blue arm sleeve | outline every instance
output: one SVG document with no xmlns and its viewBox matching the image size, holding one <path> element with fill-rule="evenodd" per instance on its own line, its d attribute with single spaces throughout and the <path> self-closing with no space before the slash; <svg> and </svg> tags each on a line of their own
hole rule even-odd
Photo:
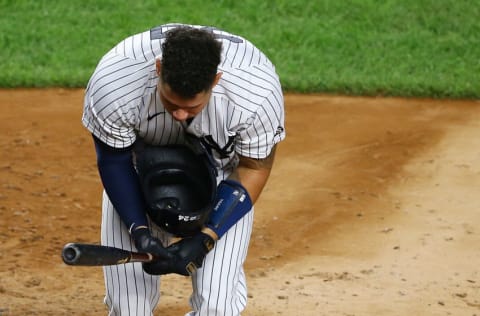
<svg viewBox="0 0 480 316">
<path fill-rule="evenodd" d="M 207 222 L 206 226 L 214 231 L 217 235 L 220 238 L 247 213 L 252 209 L 253 204 L 249 195 L 245 188 L 239 182 L 231 180 L 222 180 L 218 186 L 214 207 Z"/>
<path fill-rule="evenodd" d="M 147 219 L 145 213 L 145 204 L 138 177 L 132 162 L 132 149 L 115 149 L 105 144 L 94 136 L 94 140 L 97 157 L 97 163 L 101 179 L 105 190 L 117 212 L 124 223 L 131 232 L 134 227 L 148 225 Z"/>
</svg>

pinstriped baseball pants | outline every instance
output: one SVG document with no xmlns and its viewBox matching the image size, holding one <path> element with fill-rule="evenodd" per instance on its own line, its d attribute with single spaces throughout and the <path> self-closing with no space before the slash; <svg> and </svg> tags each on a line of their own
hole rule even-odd
<svg viewBox="0 0 480 316">
<path fill-rule="evenodd" d="M 248 213 L 220 239 L 206 257 L 202 267 L 192 277 L 192 294 L 188 300 L 193 311 L 187 315 L 191 316 L 233 316 L 240 315 L 247 303 L 247 290 L 245 273 L 243 269 L 253 225 L 253 210 Z M 139 316 L 151 316 L 160 299 L 160 277 L 144 273 L 140 263 L 128 263 L 123 265 L 103 266 L 106 292 L 104 301 L 109 311 L 108 315 Z M 136 251 L 125 224 L 123 224 L 104 191 L 102 209 L 101 244 L 129 250 Z M 153 233 L 167 246 L 170 236 L 159 229 L 155 229 Z"/>
</svg>

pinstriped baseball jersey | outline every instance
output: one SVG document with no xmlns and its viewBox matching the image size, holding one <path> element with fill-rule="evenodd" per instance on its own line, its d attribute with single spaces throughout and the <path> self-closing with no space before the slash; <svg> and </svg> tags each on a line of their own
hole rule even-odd
<svg viewBox="0 0 480 316">
<path fill-rule="evenodd" d="M 112 147 L 123 148 L 131 145 L 139 138 L 150 144 L 183 143 L 183 133 L 187 132 L 203 138 L 214 150 L 214 155 L 221 167 L 226 170 L 231 170 L 235 164 L 235 152 L 241 155 L 254 158 L 265 158 L 270 152 L 273 146 L 285 137 L 284 122 L 283 97 L 279 80 L 272 63 L 262 52 L 244 38 L 209 27 L 223 46 L 221 62 L 218 69 L 222 74 L 220 81 L 214 88 L 209 103 L 193 120 L 190 124 L 176 121 L 163 107 L 157 91 L 158 76 L 155 67 L 155 59 L 162 56 L 161 46 L 166 31 L 178 25 L 170 24 L 128 37 L 113 48 L 102 58 L 88 84 L 85 95 L 83 123 L 94 135 Z"/>
<path fill-rule="evenodd" d="M 167 112 L 160 99 L 157 89 L 159 79 L 154 61 L 162 58 L 162 44 L 165 38 L 165 32 L 179 24 L 166 24 L 126 38 L 108 52 L 99 62 L 87 86 L 82 121 L 86 128 L 107 145 L 117 148 L 126 148 L 132 145 L 140 146 L 144 143 L 160 145 L 184 142 L 186 132 L 195 135 L 211 148 L 220 170 L 217 181 L 224 179 L 232 172 L 238 163 L 238 155 L 255 158 L 266 158 L 275 144 L 285 139 L 283 96 L 280 83 L 273 64 L 265 55 L 246 39 L 211 27 L 193 26 L 213 32 L 222 45 L 221 62 L 217 70 L 223 74 L 214 88 L 208 103 L 189 123 L 177 121 Z M 218 241 L 205 259 L 202 266 L 192 277 L 192 293 L 190 304 L 193 310 L 189 315 L 239 315 L 245 307 L 247 298 L 246 280 L 243 265 L 246 257 L 253 224 L 253 209 L 240 220 Z M 122 265 L 104 266 L 106 292 L 105 301 L 109 308 L 109 315 L 152 315 L 160 297 L 159 277 L 145 274 L 140 263 Z M 127 229 L 121 221 L 107 194 L 104 193 L 102 207 L 102 245 L 136 250 Z M 168 236 L 151 222 L 152 230 L 164 243 L 168 243 Z"/>
</svg>

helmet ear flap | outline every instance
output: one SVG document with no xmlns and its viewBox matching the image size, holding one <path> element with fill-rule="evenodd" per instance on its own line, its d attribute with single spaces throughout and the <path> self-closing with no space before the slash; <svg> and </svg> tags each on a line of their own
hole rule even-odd
<svg viewBox="0 0 480 316">
<path fill-rule="evenodd" d="M 147 206 L 147 213 L 153 222 L 166 231 L 176 236 L 183 237 L 191 236 L 201 230 L 211 211 L 213 202 L 216 192 L 216 169 L 213 169 L 207 158 L 194 152 L 191 148 L 185 145 L 169 145 L 165 146 L 154 146 L 146 147 L 137 157 L 137 170 Z"/>
</svg>

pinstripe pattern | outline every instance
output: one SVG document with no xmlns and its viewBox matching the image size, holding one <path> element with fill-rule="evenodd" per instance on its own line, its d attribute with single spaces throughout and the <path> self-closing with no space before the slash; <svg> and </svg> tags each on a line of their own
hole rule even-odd
<svg viewBox="0 0 480 316">
<path fill-rule="evenodd" d="M 194 290 L 190 300 L 190 304 L 196 311 L 198 315 L 210 315 L 214 316 L 227 315 L 239 315 L 244 308 L 247 301 L 246 280 L 243 268 L 243 264 L 246 258 L 249 241 L 253 224 L 253 209 L 223 236 L 224 237 L 218 241 L 215 248 L 208 255 L 205 260 L 203 268 L 198 270 L 196 274 L 192 278 L 192 286 Z"/>
<path fill-rule="evenodd" d="M 151 312 L 158 302 L 160 297 L 159 289 L 160 279 L 161 278 L 144 273 L 140 263 L 135 263 L 131 264 L 107 266 L 103 266 L 106 287 L 105 304 L 110 307 L 109 315 L 151 315 Z M 121 221 L 118 215 L 105 192 L 103 196 L 101 238 L 101 243 L 104 245 L 135 251 L 136 249 L 125 226 Z M 166 245 L 168 244 L 169 236 L 161 231 L 157 230 L 157 237 Z"/>
<path fill-rule="evenodd" d="M 274 145 L 285 138 L 284 123 L 283 96 L 279 80 L 273 65 L 267 57 L 244 38 L 213 28 L 209 28 L 223 44 L 222 58 L 219 69 L 223 76 L 214 88 L 209 102 L 189 125 L 176 121 L 163 107 L 157 91 L 158 78 L 155 68 L 155 58 L 162 58 L 161 45 L 165 31 L 176 26 L 170 24 L 128 37 L 113 48 L 101 59 L 86 88 L 82 121 L 86 128 L 102 141 L 113 147 L 124 148 L 134 144 L 146 143 L 159 145 L 177 143 L 183 143 L 185 132 L 205 139 L 213 149 L 214 158 L 219 166 L 218 182 L 229 176 L 238 164 L 238 154 L 254 158 L 266 158 Z M 239 315 L 245 307 L 247 299 L 247 288 L 243 265 L 246 257 L 253 224 L 253 209 L 224 235 L 207 256 L 203 266 L 192 278 L 191 315 Z M 144 274 L 140 264 L 129 264 L 117 266 L 104 267 L 104 274 L 106 289 L 105 302 L 110 311 L 110 315 L 151 315 L 160 298 L 158 277 Z M 134 250 L 129 234 L 109 200 L 104 193 L 102 211 L 102 244 Z M 159 237 L 167 243 L 167 236 L 158 230 Z"/>
</svg>

